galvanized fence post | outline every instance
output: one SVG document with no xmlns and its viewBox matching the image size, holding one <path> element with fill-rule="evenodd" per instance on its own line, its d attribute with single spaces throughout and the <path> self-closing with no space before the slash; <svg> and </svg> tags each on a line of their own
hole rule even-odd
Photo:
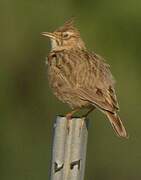
<svg viewBox="0 0 141 180">
<path fill-rule="evenodd" d="M 51 167 L 50 180 L 84 180 L 85 165 L 86 155 L 87 146 L 88 130 L 88 121 L 83 118 L 72 118 L 72 120 L 70 120 L 70 129 L 68 134 L 67 123 L 67 118 L 58 116 L 54 124 L 53 142 L 52 149 L 52 158 Z"/>
</svg>

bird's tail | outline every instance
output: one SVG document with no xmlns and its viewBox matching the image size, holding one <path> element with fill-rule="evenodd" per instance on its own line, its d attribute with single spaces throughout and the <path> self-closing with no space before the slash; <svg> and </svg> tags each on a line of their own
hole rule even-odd
<svg viewBox="0 0 141 180">
<path fill-rule="evenodd" d="M 128 136 L 125 128 L 120 118 L 116 113 L 112 113 L 107 111 L 104 111 L 104 112 L 107 116 L 111 124 L 117 135 L 121 137 L 128 138 Z"/>
</svg>

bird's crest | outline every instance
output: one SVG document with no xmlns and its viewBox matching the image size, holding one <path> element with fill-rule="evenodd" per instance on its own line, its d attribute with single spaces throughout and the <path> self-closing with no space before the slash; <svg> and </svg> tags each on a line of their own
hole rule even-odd
<svg viewBox="0 0 141 180">
<path fill-rule="evenodd" d="M 74 17 L 71 18 L 65 22 L 63 26 L 62 26 L 57 29 L 56 30 L 56 31 L 61 32 L 70 31 L 68 30 L 74 31 L 78 33 L 79 32 L 77 28 L 75 27 L 74 26 Z"/>
</svg>

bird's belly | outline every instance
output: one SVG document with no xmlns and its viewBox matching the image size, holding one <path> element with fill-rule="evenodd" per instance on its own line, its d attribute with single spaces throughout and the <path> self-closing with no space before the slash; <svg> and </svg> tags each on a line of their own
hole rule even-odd
<svg viewBox="0 0 141 180">
<path fill-rule="evenodd" d="M 89 105 L 89 103 L 88 102 L 81 99 L 79 97 L 76 93 L 75 87 L 76 88 L 73 84 L 69 83 L 68 82 L 65 76 L 62 76 L 61 72 L 59 70 L 58 73 L 56 69 L 54 70 L 49 71 L 49 83 L 52 89 L 55 96 L 61 101 L 65 103 L 70 104 L 68 105 L 72 108 L 85 107 Z"/>
</svg>

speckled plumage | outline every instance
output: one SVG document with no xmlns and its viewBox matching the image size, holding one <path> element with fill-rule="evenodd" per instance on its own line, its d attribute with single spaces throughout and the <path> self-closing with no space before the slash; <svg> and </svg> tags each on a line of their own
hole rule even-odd
<svg viewBox="0 0 141 180">
<path fill-rule="evenodd" d="M 114 80 L 110 71 L 110 67 L 101 56 L 97 55 L 96 53 L 90 52 L 86 49 L 85 45 L 80 36 L 79 31 L 73 26 L 72 22 L 66 22 L 65 25 L 59 28 L 53 33 L 43 33 L 43 35 L 49 36 L 52 41 L 52 49 L 48 57 L 48 72 L 49 82 L 52 89 L 54 93 L 58 98 L 60 100 L 65 103 L 69 104 L 72 109 L 87 108 L 96 107 L 106 114 L 110 121 L 114 129 L 119 136 L 127 137 L 126 131 L 117 113 L 118 108 L 119 109 L 117 100 L 114 88 Z M 65 37 L 65 33 L 68 33 L 68 38 Z"/>
<path fill-rule="evenodd" d="M 62 101 L 69 104 L 73 108 L 81 107 L 89 105 L 90 100 L 95 104 L 97 104 L 104 109 L 111 111 L 118 109 L 118 107 L 115 95 L 113 92 L 114 90 L 113 85 L 114 81 L 110 72 L 109 67 L 100 57 L 93 53 L 88 52 L 83 50 L 75 50 L 66 50 L 55 52 L 51 52 L 49 56 L 49 64 L 48 68 L 49 80 L 51 86 L 56 96 Z M 106 98 L 109 99 L 110 105 L 109 103 L 105 104 Z M 85 94 L 89 94 L 89 96 Z"/>
</svg>

